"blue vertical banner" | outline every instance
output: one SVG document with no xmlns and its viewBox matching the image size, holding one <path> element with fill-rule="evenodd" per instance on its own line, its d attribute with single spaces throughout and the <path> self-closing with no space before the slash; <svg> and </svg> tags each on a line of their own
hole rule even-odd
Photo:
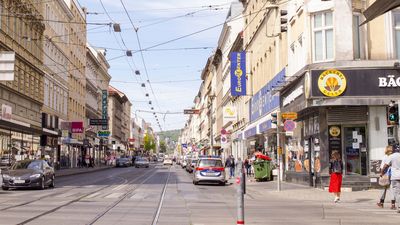
<svg viewBox="0 0 400 225">
<path fill-rule="evenodd" d="M 232 51 L 230 61 L 231 59 L 231 95 L 234 96 L 242 96 L 246 95 L 246 53 L 247 52 L 243 51 L 241 52 L 233 52 Z"/>
</svg>

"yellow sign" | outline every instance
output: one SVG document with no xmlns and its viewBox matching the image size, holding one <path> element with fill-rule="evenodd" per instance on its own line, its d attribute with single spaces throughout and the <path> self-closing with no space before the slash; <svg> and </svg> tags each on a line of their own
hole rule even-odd
<svg viewBox="0 0 400 225">
<path fill-rule="evenodd" d="M 331 97 L 336 97 L 340 95 L 345 91 L 347 83 L 346 78 L 343 73 L 338 70 L 337 70 L 331 69 L 333 70 L 327 70 L 325 71 L 319 76 L 318 83 L 319 90 L 326 96 Z"/>
<path fill-rule="evenodd" d="M 340 135 L 340 131 L 341 132 L 339 127 L 337 126 L 333 126 L 329 128 L 329 132 L 332 137 L 338 137 Z"/>
<path fill-rule="evenodd" d="M 295 112 L 283 112 L 282 114 L 281 112 L 281 116 L 283 119 L 296 120 L 297 118 L 297 113 Z"/>
</svg>

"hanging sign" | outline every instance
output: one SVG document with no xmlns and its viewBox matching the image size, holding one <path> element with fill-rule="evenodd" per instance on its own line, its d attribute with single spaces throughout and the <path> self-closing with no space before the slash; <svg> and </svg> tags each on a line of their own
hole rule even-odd
<svg viewBox="0 0 400 225">
<path fill-rule="evenodd" d="M 102 129 L 105 130 L 108 128 L 108 122 L 107 124 L 108 120 L 108 91 L 106 90 L 102 90 L 102 119 L 107 121 L 106 124 L 102 124 Z"/>
<path fill-rule="evenodd" d="M 246 95 L 246 53 L 247 52 L 244 51 L 240 52 L 232 52 L 231 55 L 231 95 L 234 96 L 242 96 Z"/>
</svg>

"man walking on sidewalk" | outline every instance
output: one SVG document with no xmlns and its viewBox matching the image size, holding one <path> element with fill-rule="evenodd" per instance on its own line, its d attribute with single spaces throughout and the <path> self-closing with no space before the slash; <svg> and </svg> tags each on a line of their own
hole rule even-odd
<svg viewBox="0 0 400 225">
<path fill-rule="evenodd" d="M 235 161 L 232 155 L 230 155 L 226 161 L 225 166 L 227 168 L 229 168 L 230 177 L 228 178 L 230 178 L 234 177 L 235 171 Z"/>
<path fill-rule="evenodd" d="M 393 152 L 388 158 L 383 169 L 381 171 L 381 178 L 384 174 L 384 170 L 385 172 L 387 168 L 391 166 L 391 184 L 393 189 L 393 193 L 395 197 L 396 202 L 398 205 L 397 212 L 400 213 L 400 207 L 399 202 L 400 204 L 400 155 L 399 150 L 397 147 Z"/>
</svg>

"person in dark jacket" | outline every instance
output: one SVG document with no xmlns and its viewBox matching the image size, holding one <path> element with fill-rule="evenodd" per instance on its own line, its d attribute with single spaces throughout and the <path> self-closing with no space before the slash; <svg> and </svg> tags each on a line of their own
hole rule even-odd
<svg viewBox="0 0 400 225">
<path fill-rule="evenodd" d="M 235 173 L 235 161 L 233 156 L 231 154 L 227 159 L 225 163 L 225 167 L 228 168 L 229 168 L 230 178 L 234 177 Z"/>
<path fill-rule="evenodd" d="M 332 152 L 329 167 L 330 179 L 329 192 L 334 194 L 335 197 L 334 202 L 336 203 L 340 202 L 341 189 L 342 181 L 343 165 L 339 152 L 335 150 L 335 151 Z"/>
</svg>

